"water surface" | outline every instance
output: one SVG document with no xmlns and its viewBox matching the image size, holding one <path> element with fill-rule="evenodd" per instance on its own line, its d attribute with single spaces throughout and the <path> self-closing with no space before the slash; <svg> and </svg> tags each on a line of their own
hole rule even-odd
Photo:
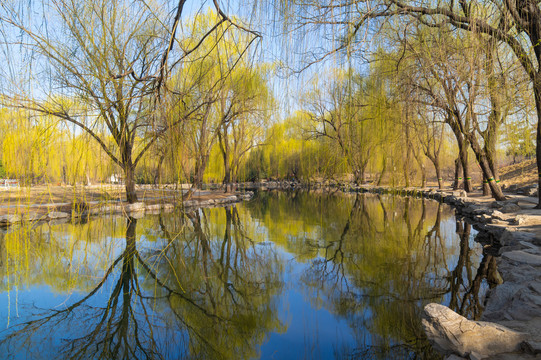
<svg viewBox="0 0 541 360">
<path fill-rule="evenodd" d="M 254 200 L 231 207 L 146 216 L 141 219 L 118 217 L 92 218 L 77 224 L 23 225 L 0 233 L 0 269 L 2 276 L 0 299 L 0 352 L 7 358 L 40 358 L 243 359 L 262 358 L 266 359 L 439 358 L 426 341 L 421 325 L 422 306 L 430 302 L 442 303 L 471 318 L 478 318 L 482 311 L 487 276 L 495 267 L 494 259 L 482 253 L 482 246 L 474 241 L 476 233 L 469 224 L 456 220 L 451 208 L 430 200 L 369 195 L 333 195 L 273 192 L 259 194 Z"/>
</svg>

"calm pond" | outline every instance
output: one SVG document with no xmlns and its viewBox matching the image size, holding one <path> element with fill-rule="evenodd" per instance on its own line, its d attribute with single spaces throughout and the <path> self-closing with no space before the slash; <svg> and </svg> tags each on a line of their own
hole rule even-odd
<svg viewBox="0 0 541 360">
<path fill-rule="evenodd" d="M 452 208 L 430 200 L 370 195 L 332 195 L 273 192 L 259 194 L 251 201 L 231 207 L 146 216 L 138 220 L 121 217 L 92 218 L 83 223 L 28 225 L 4 230 L 0 236 L 0 269 L 2 276 L 0 303 L 0 352 L 3 358 L 63 358 L 266 359 L 353 359 L 438 358 L 425 339 L 421 324 L 422 307 L 429 302 L 443 303 L 471 318 L 479 318 L 488 284 L 485 276 L 495 265 L 494 258 L 482 254 L 482 246 L 473 240 L 476 234 L 469 224 L 456 220 Z"/>
</svg>

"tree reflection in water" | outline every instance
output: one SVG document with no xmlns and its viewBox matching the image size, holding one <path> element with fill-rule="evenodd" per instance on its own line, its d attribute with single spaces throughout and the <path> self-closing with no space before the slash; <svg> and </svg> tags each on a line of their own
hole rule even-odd
<svg viewBox="0 0 541 360">
<path fill-rule="evenodd" d="M 480 257 L 480 247 L 473 242 L 475 232 L 467 222 L 455 221 L 451 208 L 430 200 L 358 194 L 353 196 L 327 196 L 299 192 L 262 194 L 259 199 L 237 206 L 125 220 L 90 219 L 86 224 L 57 227 L 56 232 L 37 229 L 20 232 L 21 238 L 0 235 L 1 267 L 5 280 L 31 278 L 27 286 L 47 284 L 60 293 L 69 295 L 44 310 L 33 308 L 0 335 L 3 354 L 36 358 L 203 358 L 234 359 L 257 358 L 265 346 L 280 356 L 316 356 L 323 347 L 326 355 L 341 358 L 438 358 L 426 340 L 421 324 L 422 308 L 428 302 L 442 303 L 471 318 L 479 318 L 483 309 L 484 290 L 499 281 L 494 258 L 487 254 Z M 65 243 L 66 228 L 73 229 L 77 246 Z M 334 328 L 338 336 L 330 340 Z M 36 238 L 25 239 L 26 233 Z"/>
<path fill-rule="evenodd" d="M 384 200 L 379 196 L 357 194 L 341 231 L 334 239 L 328 238 L 324 245 L 314 244 L 320 250 L 319 255 L 304 272 L 303 282 L 318 293 L 316 300 L 323 307 L 329 309 L 346 320 L 356 335 L 358 348 L 341 348 L 339 357 L 358 358 L 439 358 L 427 341 L 421 327 L 422 307 L 429 302 L 446 303 L 454 310 L 470 318 L 479 319 L 483 306 L 481 299 L 484 295 L 483 280 L 497 271 L 495 259 L 485 253 L 474 277 L 475 265 L 471 258 L 478 254 L 470 248 L 471 236 L 471 224 L 457 220 L 456 229 L 460 239 L 460 249 L 455 267 L 451 270 L 448 264 L 454 261 L 451 245 L 445 243 L 449 233 L 442 233 L 442 216 L 450 217 L 450 208 L 429 200 L 402 199 Z M 372 335 L 366 339 L 367 332 Z"/>
<path fill-rule="evenodd" d="M 185 217 L 173 218 L 174 225 L 181 225 L 179 232 L 168 230 L 166 222 L 160 216 L 162 235 L 166 240 L 164 248 L 144 253 L 138 249 L 136 231 L 138 220 L 132 217 L 127 218 L 124 250 L 111 264 L 95 287 L 78 301 L 63 309 L 40 310 L 37 317 L 3 331 L 1 345 L 7 350 L 4 354 L 16 357 L 33 350 L 33 356 L 81 359 L 86 358 L 160 359 L 169 358 L 248 358 L 257 356 L 257 345 L 263 341 L 267 332 L 282 331 L 283 327 L 276 317 L 273 298 L 281 286 L 281 261 L 266 248 L 256 248 L 244 232 L 235 208 L 225 208 L 223 239 L 210 238 L 205 228 L 203 211 L 187 213 Z M 59 349 L 51 350 L 52 343 L 46 342 L 54 337 L 63 339 Z M 41 355 L 38 349 L 47 349 Z"/>
</svg>

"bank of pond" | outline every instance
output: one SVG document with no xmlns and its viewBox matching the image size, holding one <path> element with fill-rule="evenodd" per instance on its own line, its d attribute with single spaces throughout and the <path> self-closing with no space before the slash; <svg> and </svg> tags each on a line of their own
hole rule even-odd
<svg viewBox="0 0 541 360">
<path fill-rule="evenodd" d="M 429 303 L 440 303 L 471 319 L 480 319 L 487 290 L 498 282 L 495 258 L 475 238 L 487 239 L 466 221 L 455 217 L 452 207 L 432 200 L 371 194 L 315 194 L 299 192 L 260 192 L 250 201 L 224 207 L 149 215 L 139 219 L 120 216 L 103 216 L 61 224 L 47 223 L 36 226 L 28 222 L 2 230 L 0 236 L 0 269 L 2 276 L 0 299 L 0 345 L 2 356 L 8 358 L 77 358 L 237 359 L 362 358 L 387 359 L 405 358 L 440 359 L 428 342 L 421 325 L 423 306 Z"/>
</svg>

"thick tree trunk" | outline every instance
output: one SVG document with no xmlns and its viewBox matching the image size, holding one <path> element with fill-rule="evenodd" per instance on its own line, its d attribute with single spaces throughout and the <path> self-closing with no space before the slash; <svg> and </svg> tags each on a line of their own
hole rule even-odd
<svg viewBox="0 0 541 360">
<path fill-rule="evenodd" d="M 495 180 L 499 182 L 499 170 L 497 164 L 496 140 L 498 133 L 498 125 L 494 124 L 489 127 L 490 131 L 490 135 L 485 138 L 485 144 L 484 148 L 488 163 L 493 175 Z"/>
<path fill-rule="evenodd" d="M 224 156 L 224 177 L 222 181 L 222 183 L 225 189 L 225 192 L 230 192 L 231 190 L 231 169 L 229 165 L 229 162 L 226 156 Z"/>
<path fill-rule="evenodd" d="M 134 166 L 130 164 L 131 165 L 125 165 L 124 171 L 125 175 L 125 188 L 127 200 L 130 204 L 134 203 L 138 201 L 136 192 L 135 187 L 135 171 Z"/>
<path fill-rule="evenodd" d="M 494 179 L 489 165 L 485 155 L 483 151 L 477 141 L 477 140 L 473 134 L 470 134 L 469 139 L 468 139 L 478 161 L 484 176 L 487 178 L 488 184 L 495 200 L 502 201 L 506 199 L 501 189 Z"/>
<path fill-rule="evenodd" d="M 487 196 L 490 195 L 490 188 L 489 186 L 487 177 L 484 174 L 483 176 L 483 181 L 482 186 L 483 196 Z"/>
<path fill-rule="evenodd" d="M 157 167 L 154 178 L 154 185 L 158 185 L 160 182 L 162 165 L 165 157 L 165 153 L 162 153 L 159 159 Z"/>
<path fill-rule="evenodd" d="M 443 180 L 440 167 L 438 161 L 434 161 L 434 164 L 437 178 L 438 184 L 438 186 L 440 190 L 443 189 Z"/>
<path fill-rule="evenodd" d="M 453 190 L 457 190 L 461 187 L 462 183 L 462 164 L 460 160 L 460 158 L 456 158 L 455 161 L 455 168 L 454 179 Z"/>
<path fill-rule="evenodd" d="M 465 191 L 468 192 L 474 191 L 471 184 L 471 178 L 469 174 L 468 155 L 468 142 L 465 138 L 459 127 L 457 123 L 459 121 L 455 121 L 451 118 L 446 121 L 450 126 L 455 136 L 459 150 L 459 158 L 461 163 L 463 175 L 463 186 Z"/>
<path fill-rule="evenodd" d="M 409 187 L 410 185 L 410 181 L 408 171 L 408 167 L 405 162 L 403 167 L 403 171 L 405 183 L 405 187 Z"/>
<path fill-rule="evenodd" d="M 192 193 L 193 189 L 200 188 L 202 185 L 203 178 L 207 163 L 209 157 L 209 153 L 204 155 L 200 155 L 196 160 L 195 171 L 193 182 L 190 191 Z"/>
</svg>

